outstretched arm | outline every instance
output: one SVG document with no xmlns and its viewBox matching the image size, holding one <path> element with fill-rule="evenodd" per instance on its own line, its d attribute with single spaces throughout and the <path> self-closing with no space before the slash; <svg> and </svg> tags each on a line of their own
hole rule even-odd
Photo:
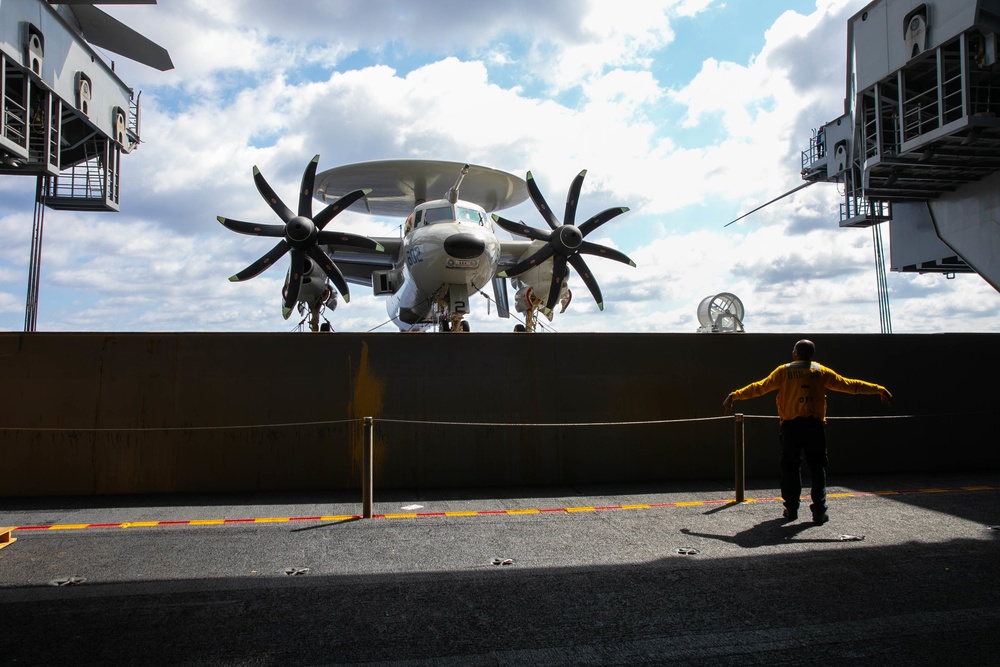
<svg viewBox="0 0 1000 667">
<path fill-rule="evenodd" d="M 733 393 L 729 393 L 723 402 L 723 413 L 728 414 L 732 410 L 732 406 L 734 401 Z"/>
</svg>

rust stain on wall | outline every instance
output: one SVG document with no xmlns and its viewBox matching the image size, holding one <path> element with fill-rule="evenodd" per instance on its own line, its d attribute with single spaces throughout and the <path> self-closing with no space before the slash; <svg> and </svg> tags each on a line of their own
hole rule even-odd
<svg viewBox="0 0 1000 667">
<path fill-rule="evenodd" d="M 361 483 L 362 463 L 364 439 L 363 424 L 364 417 L 372 417 L 377 420 L 382 414 L 386 383 L 383 379 L 372 371 L 369 360 L 369 347 L 367 342 L 362 342 L 360 358 L 356 367 L 352 364 L 353 377 L 352 398 L 348 412 L 357 422 L 356 426 L 350 429 L 351 472 L 350 478 L 358 487 Z M 378 430 L 376 427 L 373 445 L 373 474 L 377 475 L 382 471 L 383 452 L 377 437 Z"/>
</svg>

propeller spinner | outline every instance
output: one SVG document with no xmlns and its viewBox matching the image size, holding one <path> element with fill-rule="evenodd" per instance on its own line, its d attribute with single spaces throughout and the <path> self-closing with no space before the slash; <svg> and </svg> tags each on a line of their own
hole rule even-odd
<svg viewBox="0 0 1000 667">
<path fill-rule="evenodd" d="M 234 282 L 248 280 L 260 274 L 290 250 L 291 264 L 282 312 L 284 319 L 288 318 L 298 298 L 306 268 L 306 257 L 312 259 L 324 272 L 348 303 L 350 298 L 348 285 L 341 271 L 319 245 L 335 245 L 363 248 L 382 252 L 385 248 L 367 237 L 343 232 L 324 231 L 324 227 L 337 215 L 356 201 L 370 193 L 371 189 L 359 189 L 345 195 L 313 217 L 312 210 L 312 197 L 319 157 L 317 154 L 306 167 L 302 179 L 297 214 L 293 213 L 274 192 L 256 166 L 252 169 L 255 184 L 263 198 L 284 223 L 268 225 L 234 220 L 219 216 L 218 221 L 231 230 L 248 235 L 282 238 L 271 250 L 256 261 L 229 279 Z"/>
<path fill-rule="evenodd" d="M 551 232 L 530 227 L 522 222 L 513 222 L 495 214 L 491 217 L 508 232 L 535 240 L 546 241 L 546 245 L 514 266 L 497 275 L 501 277 L 513 277 L 526 272 L 552 257 L 553 269 L 548 299 L 543 312 L 548 316 L 558 300 L 561 285 L 567 273 L 568 262 L 581 276 L 597 303 L 599 310 L 603 310 L 603 297 L 599 287 L 582 256 L 586 254 L 609 258 L 636 267 L 635 263 L 623 253 L 608 247 L 585 241 L 585 237 L 595 229 L 630 209 L 623 207 L 608 209 L 590 218 L 579 226 L 574 225 L 579 196 L 587 170 L 583 170 L 574 179 L 568 191 L 563 224 L 559 222 L 547 204 L 532 176 L 531 171 L 527 173 L 526 180 L 530 198 L 552 230 Z"/>
</svg>

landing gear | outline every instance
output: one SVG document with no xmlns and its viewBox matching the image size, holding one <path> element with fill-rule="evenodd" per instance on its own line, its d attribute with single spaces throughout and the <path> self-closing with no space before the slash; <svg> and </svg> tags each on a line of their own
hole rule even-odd
<svg viewBox="0 0 1000 667">
<path fill-rule="evenodd" d="M 448 319 L 442 319 L 439 326 L 441 332 L 471 332 L 470 323 L 461 316 Z"/>
</svg>

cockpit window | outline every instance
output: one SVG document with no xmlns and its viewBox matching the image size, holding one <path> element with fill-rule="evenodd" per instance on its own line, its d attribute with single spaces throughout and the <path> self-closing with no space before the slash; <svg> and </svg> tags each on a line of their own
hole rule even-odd
<svg viewBox="0 0 1000 667">
<path fill-rule="evenodd" d="M 484 215 L 478 210 L 458 206 L 460 207 L 456 207 L 458 221 L 467 221 L 475 223 L 481 226 L 485 225 Z"/>
<path fill-rule="evenodd" d="M 431 224 L 436 222 L 455 219 L 453 217 L 452 208 L 449 206 L 441 206 L 443 207 L 429 208 L 424 210 L 424 224 Z"/>
</svg>

